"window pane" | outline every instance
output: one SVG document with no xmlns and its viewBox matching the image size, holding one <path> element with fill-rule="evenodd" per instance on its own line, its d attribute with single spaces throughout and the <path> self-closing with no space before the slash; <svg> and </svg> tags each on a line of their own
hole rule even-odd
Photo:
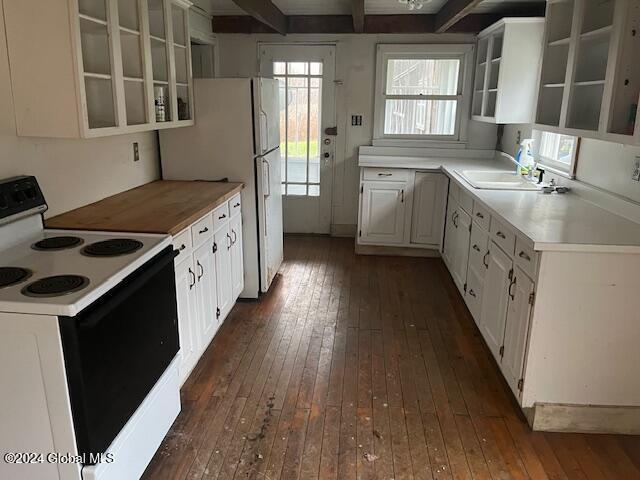
<svg viewBox="0 0 640 480">
<path fill-rule="evenodd" d="M 289 182 L 307 182 L 307 162 L 308 94 L 308 89 L 307 78 L 288 78 L 288 91 L 287 148 L 287 178 Z"/>
<path fill-rule="evenodd" d="M 386 93 L 394 95 L 453 95 L 457 94 L 458 78 L 460 63 L 459 59 L 392 59 L 388 61 Z"/>
<path fill-rule="evenodd" d="M 305 195 L 307 194 L 306 189 L 306 185 L 288 185 L 287 190 L 287 194 L 290 195 Z"/>
<path fill-rule="evenodd" d="M 455 131 L 457 100 L 417 100 L 391 99 L 386 101 L 384 131 L 385 135 L 453 135 Z"/>
<path fill-rule="evenodd" d="M 309 182 L 319 182 L 320 160 L 320 134 L 321 126 L 320 122 L 321 98 L 321 79 L 311 79 L 310 90 L 309 134 Z"/>
<path fill-rule="evenodd" d="M 281 75 L 285 74 L 286 68 L 286 63 L 284 62 L 274 62 L 273 67 L 273 71 L 274 75 Z"/>
<path fill-rule="evenodd" d="M 308 195 L 311 196 L 319 196 L 320 194 L 320 186 L 318 185 L 309 185 Z"/>
<path fill-rule="evenodd" d="M 322 69 L 323 65 L 322 62 L 311 62 L 310 65 L 310 74 L 313 75 L 322 75 Z"/>
<path fill-rule="evenodd" d="M 576 137 L 548 132 L 540 131 L 534 131 L 533 136 L 536 141 L 534 141 L 534 155 L 537 154 L 541 161 L 550 160 L 561 163 L 570 167 L 573 157 L 573 153 L 576 142 Z"/>
<path fill-rule="evenodd" d="M 304 75 L 308 74 L 308 63 L 304 62 L 288 62 L 287 64 L 288 74 L 293 75 Z"/>
</svg>

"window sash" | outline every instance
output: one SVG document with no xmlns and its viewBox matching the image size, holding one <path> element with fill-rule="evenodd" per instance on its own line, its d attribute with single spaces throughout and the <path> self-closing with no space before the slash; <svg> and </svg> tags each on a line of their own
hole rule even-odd
<svg viewBox="0 0 640 480">
<path fill-rule="evenodd" d="M 377 59 L 376 92 L 374 130 L 374 144 L 384 144 L 385 140 L 400 142 L 394 145 L 402 146 L 402 140 L 435 142 L 440 141 L 448 142 L 453 141 L 457 142 L 466 140 L 466 125 L 470 104 L 471 83 L 472 59 L 473 46 L 468 44 L 447 45 L 432 44 L 428 45 L 378 45 Z M 426 94 L 410 95 L 387 94 L 387 76 L 390 60 L 401 60 L 399 59 L 432 60 L 459 60 L 459 66 L 456 91 L 456 95 L 430 95 Z M 456 115 L 453 134 L 389 134 L 385 132 L 386 105 L 387 100 L 435 100 L 456 101 Z"/>
</svg>

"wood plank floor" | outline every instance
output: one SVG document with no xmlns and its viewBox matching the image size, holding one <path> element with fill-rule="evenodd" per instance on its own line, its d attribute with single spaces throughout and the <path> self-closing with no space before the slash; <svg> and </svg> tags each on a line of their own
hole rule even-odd
<svg viewBox="0 0 640 480">
<path fill-rule="evenodd" d="M 370 479 L 640 479 L 640 437 L 607 435 L 551 434 L 530 431 L 440 259 L 356 256 L 352 239 L 294 236 L 285 239 L 285 262 L 269 294 L 260 301 L 238 303 L 182 389 L 182 412 L 145 473 L 145 479 Z"/>
</svg>

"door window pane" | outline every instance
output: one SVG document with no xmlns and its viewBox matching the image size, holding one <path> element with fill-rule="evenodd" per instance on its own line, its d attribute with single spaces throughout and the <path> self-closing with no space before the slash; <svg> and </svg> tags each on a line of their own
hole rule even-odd
<svg viewBox="0 0 640 480">
<path fill-rule="evenodd" d="M 455 95 L 457 91 L 460 60 L 454 59 L 392 59 L 388 61 L 386 91 L 387 95 Z"/>
<path fill-rule="evenodd" d="M 455 131 L 457 100 L 422 100 L 400 99 L 386 99 L 384 133 L 388 135 L 453 135 Z"/>
<path fill-rule="evenodd" d="M 300 195 L 319 196 L 321 145 L 322 62 L 274 62 L 273 67 L 278 76 L 274 77 L 280 82 L 280 123 L 281 139 L 280 144 L 282 157 L 284 161 L 282 172 L 283 194 L 290 195 Z"/>
</svg>

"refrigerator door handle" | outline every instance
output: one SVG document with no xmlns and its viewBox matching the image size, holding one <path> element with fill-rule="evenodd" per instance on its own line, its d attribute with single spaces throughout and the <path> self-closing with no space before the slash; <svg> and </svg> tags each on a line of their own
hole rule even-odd
<svg viewBox="0 0 640 480">
<path fill-rule="evenodd" d="M 270 181 L 270 165 L 268 161 L 264 159 L 263 160 L 263 164 L 267 167 L 265 168 L 266 176 L 266 182 L 264 182 L 264 176 L 263 179 L 263 187 L 264 197 L 266 197 L 270 196 L 270 186 L 271 188 Z"/>
<path fill-rule="evenodd" d="M 259 114 L 260 120 L 260 136 L 261 142 L 260 146 L 261 152 L 259 153 L 264 153 L 268 148 L 268 117 L 266 113 L 262 109 Z"/>
</svg>

